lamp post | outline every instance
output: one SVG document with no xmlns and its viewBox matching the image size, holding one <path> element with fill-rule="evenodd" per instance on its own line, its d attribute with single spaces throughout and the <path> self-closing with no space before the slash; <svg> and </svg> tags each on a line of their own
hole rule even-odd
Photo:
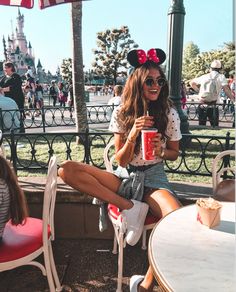
<svg viewBox="0 0 236 292">
<path fill-rule="evenodd" d="M 182 71 L 182 62 L 183 46 L 184 24 L 185 9 L 183 4 L 183 0 L 171 0 L 171 5 L 168 12 L 168 21 L 169 19 L 168 28 L 168 42 L 167 65 L 167 77 L 169 81 L 170 87 L 170 97 L 173 101 L 178 111 L 181 122 L 181 133 L 189 133 L 189 127 L 187 115 L 183 111 L 181 105 L 181 98 L 180 94 Z"/>
</svg>

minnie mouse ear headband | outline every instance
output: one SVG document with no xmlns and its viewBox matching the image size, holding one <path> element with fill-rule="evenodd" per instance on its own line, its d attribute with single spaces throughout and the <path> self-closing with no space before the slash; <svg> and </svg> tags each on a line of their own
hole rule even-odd
<svg viewBox="0 0 236 292">
<path fill-rule="evenodd" d="M 164 51 L 160 49 L 153 49 L 153 48 L 149 50 L 148 49 L 147 54 L 144 50 L 140 49 L 136 50 L 135 49 L 130 51 L 127 56 L 127 59 L 131 66 L 137 68 L 149 61 L 156 63 L 158 65 L 162 64 L 166 59 L 166 55 Z"/>
</svg>

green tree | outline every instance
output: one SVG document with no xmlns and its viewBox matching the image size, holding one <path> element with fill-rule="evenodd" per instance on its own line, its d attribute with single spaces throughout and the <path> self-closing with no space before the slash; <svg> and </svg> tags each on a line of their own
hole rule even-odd
<svg viewBox="0 0 236 292">
<path fill-rule="evenodd" d="M 226 43 L 224 47 L 220 50 L 212 50 L 208 52 L 203 52 L 196 55 L 195 58 L 189 59 L 190 62 L 187 65 L 183 70 L 185 73 L 183 75 L 186 80 L 190 80 L 196 77 L 200 76 L 209 72 L 210 70 L 210 65 L 213 60 L 217 59 L 221 61 L 223 66 L 222 70 L 221 70 L 224 75 L 229 78 L 229 74 L 234 74 L 235 72 L 235 47 L 234 45 L 230 43 Z"/>
<path fill-rule="evenodd" d="M 228 43 L 224 43 L 224 47 L 222 51 L 221 52 L 221 59 L 219 60 L 222 60 L 224 73 L 225 73 L 226 77 L 229 77 L 230 74 L 235 74 L 235 43 L 233 42 L 226 42 Z"/>
<path fill-rule="evenodd" d="M 61 72 L 61 74 L 64 80 L 68 81 L 72 80 L 72 59 L 70 58 L 66 59 L 63 59 L 60 70 Z"/>
<path fill-rule="evenodd" d="M 116 84 L 118 74 L 121 73 L 125 74 L 128 67 L 127 63 L 126 58 L 128 51 L 134 48 L 137 48 L 138 46 L 131 38 L 128 26 L 123 26 L 119 29 L 115 28 L 111 30 L 109 29 L 102 32 L 97 32 L 97 43 L 98 49 L 94 49 L 93 51 L 95 55 L 95 60 L 92 65 L 96 74 L 102 77 L 113 80 L 114 84 Z"/>
<path fill-rule="evenodd" d="M 191 64 L 196 57 L 199 53 L 200 51 L 198 46 L 192 42 L 190 42 L 186 44 L 184 48 L 183 57 L 182 75 L 182 77 L 184 80 L 188 80 L 191 78 L 189 70 L 189 68 Z"/>
</svg>

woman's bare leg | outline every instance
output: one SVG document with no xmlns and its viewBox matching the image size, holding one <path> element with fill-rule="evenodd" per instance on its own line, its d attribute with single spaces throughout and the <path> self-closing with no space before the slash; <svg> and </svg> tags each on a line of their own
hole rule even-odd
<svg viewBox="0 0 236 292">
<path fill-rule="evenodd" d="M 121 183 L 120 179 L 114 175 L 108 172 L 87 164 L 71 161 L 64 161 L 61 165 L 58 171 L 59 176 L 61 177 L 63 181 L 72 187 L 104 201 L 115 205 L 121 209 L 128 209 L 132 208 L 133 204 L 131 201 L 124 198 L 120 196 L 116 193 Z"/>
<path fill-rule="evenodd" d="M 145 200 L 148 204 L 151 209 L 153 214 L 159 218 L 161 219 L 162 217 L 175 210 L 181 207 L 181 203 L 167 190 L 157 190 L 145 196 Z M 138 290 L 140 292 L 144 292 L 153 291 L 155 280 L 151 267 L 149 266 L 148 270 L 145 276 L 143 281 L 140 284 Z"/>
<path fill-rule="evenodd" d="M 155 279 L 150 265 L 148 269 L 148 270 L 145 276 L 138 289 L 139 292 L 144 292 L 151 291 L 149 292 L 153 291 L 154 286 L 155 282 Z"/>
<path fill-rule="evenodd" d="M 181 203 L 167 190 L 165 189 L 161 189 L 159 190 L 153 191 L 149 194 L 145 195 L 144 200 L 149 206 L 153 214 L 160 219 L 169 213 L 181 207 Z"/>
</svg>

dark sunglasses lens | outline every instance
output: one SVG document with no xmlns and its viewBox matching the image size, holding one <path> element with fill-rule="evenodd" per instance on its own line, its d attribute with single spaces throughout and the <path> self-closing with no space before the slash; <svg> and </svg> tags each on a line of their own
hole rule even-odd
<svg viewBox="0 0 236 292">
<path fill-rule="evenodd" d="M 166 80 L 163 78 L 159 78 L 157 81 L 158 85 L 161 87 L 165 85 L 166 84 Z"/>
<path fill-rule="evenodd" d="M 166 80 L 164 78 L 160 78 L 156 80 L 152 79 L 153 78 L 149 78 L 145 80 L 145 84 L 150 87 L 154 85 L 154 83 L 158 83 L 156 84 L 161 87 L 165 85 L 166 84 Z"/>
<path fill-rule="evenodd" d="M 150 87 L 151 86 L 153 86 L 154 82 L 154 80 L 150 78 L 145 80 L 146 85 Z"/>
</svg>

